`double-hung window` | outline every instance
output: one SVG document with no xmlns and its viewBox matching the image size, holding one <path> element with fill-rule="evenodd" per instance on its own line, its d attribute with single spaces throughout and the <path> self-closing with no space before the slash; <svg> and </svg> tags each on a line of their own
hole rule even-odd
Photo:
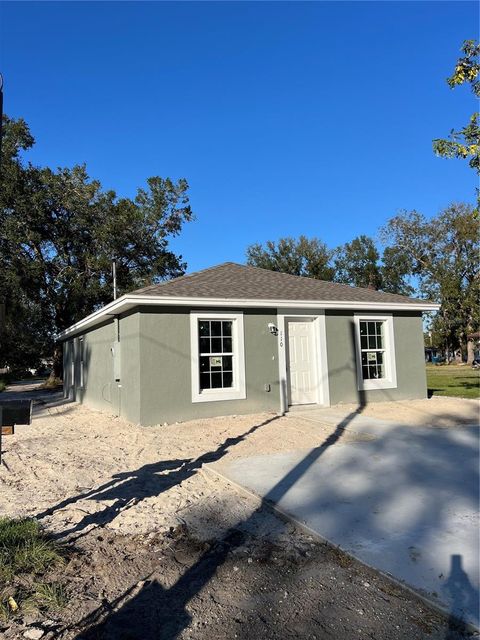
<svg viewBox="0 0 480 640">
<path fill-rule="evenodd" d="M 243 329 L 243 314 L 235 314 L 191 313 L 190 319 L 191 327 L 192 394 L 192 402 L 238 399 L 245 398 L 245 371 Z"/>
<path fill-rule="evenodd" d="M 397 387 L 396 374 L 393 325 L 393 319 L 391 315 L 355 315 L 357 371 L 358 390 L 393 388 Z"/>
</svg>

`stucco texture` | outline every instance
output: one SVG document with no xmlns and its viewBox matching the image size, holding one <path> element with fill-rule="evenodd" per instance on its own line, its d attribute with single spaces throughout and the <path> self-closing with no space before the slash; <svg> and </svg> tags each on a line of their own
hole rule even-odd
<svg viewBox="0 0 480 640">
<path fill-rule="evenodd" d="M 268 329 L 268 323 L 278 324 L 276 310 L 244 309 L 244 327 L 246 399 L 204 402 L 192 402 L 192 384 L 190 330 L 190 307 L 139 308 L 119 319 L 121 380 L 115 380 L 113 359 L 111 349 L 116 338 L 117 324 L 112 320 L 84 334 L 82 347 L 78 336 L 64 344 L 64 379 L 65 393 L 88 405 L 120 416 L 132 422 L 147 425 L 177 422 L 206 417 L 263 412 L 278 412 L 280 408 L 278 342 Z M 397 379 L 397 388 L 358 392 L 355 354 L 353 313 L 327 311 L 325 317 L 330 404 L 347 403 L 366 404 L 379 401 L 424 398 L 427 394 L 424 358 L 422 320 L 420 312 L 396 312 L 393 316 Z M 80 384 L 80 365 L 82 348 L 84 361 L 83 388 Z M 75 386 L 71 384 L 71 359 L 75 361 Z M 217 312 L 222 310 L 209 308 L 194 311 Z"/>
<path fill-rule="evenodd" d="M 190 310 L 183 308 L 171 308 L 161 312 L 142 309 L 140 315 L 141 406 L 141 423 L 146 425 L 166 422 L 190 420 L 196 418 L 279 410 L 279 397 L 277 339 L 268 331 L 268 322 L 276 323 L 275 311 L 249 310 L 244 311 L 244 328 L 246 387 L 246 398 L 240 400 L 218 401 L 192 403 L 190 324 Z M 265 391 L 265 384 L 270 385 L 270 391 Z"/>
<path fill-rule="evenodd" d="M 358 391 L 355 352 L 353 313 L 326 312 L 326 331 L 329 377 L 330 399 L 331 404 L 344 403 L 368 404 L 370 402 L 419 398 L 425 398 L 427 394 L 423 339 L 422 318 L 420 313 L 410 313 L 394 312 L 393 321 L 397 382 L 397 388 Z"/>
</svg>

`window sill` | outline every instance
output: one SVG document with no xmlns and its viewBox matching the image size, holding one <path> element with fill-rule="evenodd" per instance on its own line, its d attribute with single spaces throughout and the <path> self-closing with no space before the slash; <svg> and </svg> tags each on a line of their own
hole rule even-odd
<svg viewBox="0 0 480 640">
<path fill-rule="evenodd" d="M 246 399 L 246 392 L 243 390 L 230 389 L 223 391 L 213 391 L 215 392 L 206 391 L 192 396 L 192 403 L 205 402 L 225 401 L 242 399 Z"/>
<path fill-rule="evenodd" d="M 397 383 L 394 381 L 386 379 L 380 380 L 362 380 L 359 382 L 357 387 L 359 391 L 364 391 L 382 389 L 388 389 L 397 388 Z"/>
</svg>

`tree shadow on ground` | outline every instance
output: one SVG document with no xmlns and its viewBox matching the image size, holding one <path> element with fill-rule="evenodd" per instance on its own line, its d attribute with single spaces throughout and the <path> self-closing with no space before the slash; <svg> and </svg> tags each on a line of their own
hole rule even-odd
<svg viewBox="0 0 480 640">
<path fill-rule="evenodd" d="M 204 454 L 194 459 L 190 458 L 161 461 L 145 465 L 136 470 L 124 472 L 113 475 L 111 480 L 88 492 L 79 494 L 62 501 L 40 513 L 36 514 L 36 518 L 41 519 L 81 500 L 114 501 L 111 505 L 107 506 L 101 511 L 89 514 L 71 528 L 52 537 L 74 541 L 93 527 L 102 527 L 112 522 L 124 509 L 131 508 L 147 498 L 159 495 L 186 480 L 196 473 L 204 464 L 215 462 L 227 454 L 230 448 L 243 441 L 256 431 L 262 427 L 280 418 L 276 415 L 256 425 L 238 437 L 228 438 L 215 450 Z"/>
<path fill-rule="evenodd" d="M 117 640 L 174 640 L 190 625 L 191 618 L 187 608 L 192 599 L 206 586 L 231 552 L 244 544 L 249 523 L 261 516 L 264 506 L 279 502 L 309 469 L 340 440 L 343 433 L 363 410 L 366 404 L 364 394 L 359 392 L 358 407 L 336 425 L 333 431 L 320 446 L 310 451 L 266 493 L 261 506 L 253 512 L 250 517 L 230 528 L 223 537 L 199 557 L 178 579 L 172 586 L 165 588 L 157 580 L 147 580 L 137 592 L 134 588 L 125 592 L 116 601 L 104 604 L 74 627 L 81 632 L 77 635 L 78 640 L 97 640 L 103 638 L 111 638 Z M 154 463 L 143 467 L 132 473 L 123 473 L 113 477 L 111 481 L 88 493 L 79 495 L 65 501 L 39 515 L 41 517 L 76 501 L 88 497 L 95 500 L 114 500 L 114 504 L 95 514 L 88 515 L 72 528 L 61 535 L 74 539 L 82 534 L 91 526 L 102 526 L 109 523 L 124 509 L 150 496 L 157 495 L 194 474 L 204 463 L 217 461 L 232 447 L 265 424 L 278 418 L 274 417 L 238 437 L 228 439 L 219 448 L 196 459 L 186 459 Z M 331 494 L 332 511 L 335 518 L 335 506 L 342 502 L 343 497 L 336 487 L 332 477 Z M 423 514 L 417 515 L 420 523 L 431 519 L 434 525 L 440 514 L 431 515 L 439 505 L 435 504 Z M 369 461 L 361 458 L 352 468 L 352 477 L 357 477 L 368 467 Z M 337 515 L 336 527 L 343 528 L 359 525 L 348 517 Z M 399 493 L 405 488 L 402 484 L 403 478 L 389 478 L 390 485 L 396 481 Z M 388 499 L 388 492 L 381 485 L 376 489 L 384 500 Z M 449 640 L 455 637 L 454 622 L 455 617 L 452 613 L 451 634 Z M 414 478 L 415 470 L 411 464 L 408 469 Z M 382 454 L 382 446 L 379 442 L 378 455 Z M 162 478 L 156 474 L 167 472 Z"/>
<path fill-rule="evenodd" d="M 165 589 L 157 581 L 149 582 L 143 586 L 139 593 L 129 599 L 128 592 L 119 599 L 126 602 L 120 605 L 113 605 L 113 612 L 100 608 L 81 622 L 79 626 L 86 629 L 77 636 L 83 640 L 96 640 L 100 638 L 115 638 L 125 640 L 152 640 L 160 638 L 164 640 L 174 640 L 190 623 L 190 616 L 186 608 L 188 604 L 208 583 L 233 550 L 243 545 L 246 539 L 248 526 L 260 515 L 265 505 L 270 504 L 273 494 L 286 493 L 314 462 L 318 461 L 327 449 L 338 442 L 352 418 L 361 412 L 361 407 L 354 411 L 337 425 L 333 433 L 329 435 L 321 445 L 308 453 L 297 466 L 281 480 L 263 500 L 261 505 L 245 520 L 230 528 L 222 538 L 196 561 L 177 581 L 172 587 Z M 240 438 L 230 439 L 215 452 L 207 454 L 198 459 L 204 462 L 213 462 L 219 459 L 228 446 L 241 440 L 254 430 L 271 420 L 253 428 Z M 193 470 L 198 468 L 196 462 Z"/>
</svg>

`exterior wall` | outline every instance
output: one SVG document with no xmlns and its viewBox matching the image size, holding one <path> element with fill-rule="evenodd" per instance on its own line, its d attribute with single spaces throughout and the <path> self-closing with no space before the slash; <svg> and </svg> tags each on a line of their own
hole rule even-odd
<svg viewBox="0 0 480 640">
<path fill-rule="evenodd" d="M 276 310 L 244 310 L 245 367 L 246 371 L 246 399 L 192 403 L 190 325 L 190 308 L 179 307 L 160 310 L 141 309 L 140 320 L 141 402 L 141 423 L 145 425 L 167 422 L 184 421 L 196 418 L 268 411 L 279 412 L 279 396 L 277 340 L 268 330 L 268 322 L 276 323 Z M 197 311 L 223 313 L 221 309 L 201 309 Z M 268 393 L 263 387 L 268 383 L 271 389 Z M 228 309 L 230 313 L 236 310 Z"/>
<path fill-rule="evenodd" d="M 91 330 L 64 343 L 64 395 L 94 408 L 112 413 L 133 422 L 140 422 L 140 360 L 139 337 L 139 314 L 132 314 L 120 319 L 120 341 L 121 363 L 125 363 L 121 370 L 120 382 L 114 379 L 114 368 L 111 348 L 115 338 L 116 325 L 113 320 Z M 83 357 L 83 385 L 81 385 L 81 363 Z M 74 383 L 72 386 L 72 358 L 74 363 Z"/>
<path fill-rule="evenodd" d="M 359 391 L 357 387 L 357 380 L 353 313 L 330 312 L 326 311 L 326 332 L 329 376 L 330 398 L 331 404 L 344 403 L 354 403 L 359 404 L 379 401 L 421 398 L 427 397 L 426 375 L 424 357 L 422 318 L 421 313 L 394 312 L 393 318 L 395 353 L 397 376 L 397 388 Z"/>
<path fill-rule="evenodd" d="M 118 416 L 118 389 L 113 379 L 113 372 L 111 348 L 114 337 L 114 325 L 111 321 L 80 336 L 75 339 L 75 399 L 97 409 L 105 410 Z M 81 350 L 83 353 L 83 387 L 80 383 Z M 83 347 L 79 342 L 83 336 Z"/>
<path fill-rule="evenodd" d="M 154 309 L 144 307 L 127 314 L 119 319 L 121 366 L 120 382 L 115 381 L 111 348 L 115 339 L 116 323 L 112 320 L 83 334 L 83 346 L 78 336 L 64 343 L 64 382 L 65 394 L 92 407 L 111 412 L 133 422 L 147 425 L 223 415 L 259 412 L 278 412 L 280 408 L 279 364 L 278 339 L 269 332 L 268 323 L 278 324 L 277 309 L 243 309 L 246 377 L 246 398 L 239 400 L 200 402 L 192 403 L 190 324 L 190 309 L 183 307 L 158 308 Z M 423 342 L 422 318 L 420 313 L 394 312 L 393 319 L 397 380 L 397 388 L 358 392 L 357 381 L 353 312 L 326 311 L 325 317 L 330 403 L 357 403 L 427 397 Z M 81 348 L 84 362 L 84 385 L 80 387 L 80 372 Z M 73 358 L 75 369 L 75 387 L 71 386 L 71 364 Z M 195 309 L 196 311 L 223 313 L 221 309 Z M 278 312 L 295 316 L 295 309 L 282 310 Z M 270 385 L 270 391 L 265 391 L 265 385 Z M 298 315 L 309 313 L 303 309 Z"/>
<path fill-rule="evenodd" d="M 121 358 L 120 367 L 121 375 L 119 393 L 119 416 L 135 423 L 141 423 L 141 383 L 140 314 L 134 312 L 119 319 L 120 339 L 120 348 Z"/>
</svg>

